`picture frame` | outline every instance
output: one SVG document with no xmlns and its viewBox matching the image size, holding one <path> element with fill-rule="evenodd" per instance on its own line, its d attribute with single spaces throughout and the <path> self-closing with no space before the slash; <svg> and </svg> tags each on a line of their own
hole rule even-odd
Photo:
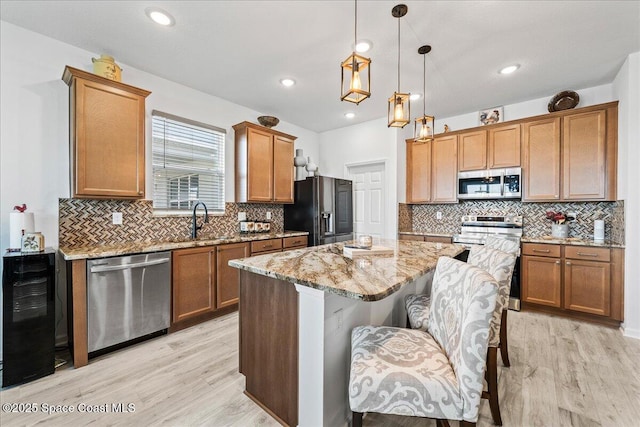
<svg viewBox="0 0 640 427">
<path fill-rule="evenodd" d="M 25 232 L 22 238 L 21 248 L 21 252 L 42 252 L 45 248 L 44 237 L 41 232 Z"/>
<path fill-rule="evenodd" d="M 479 111 L 479 125 L 488 125 L 503 122 L 504 120 L 503 109 L 502 105 L 498 107 L 494 107 Z"/>
</svg>

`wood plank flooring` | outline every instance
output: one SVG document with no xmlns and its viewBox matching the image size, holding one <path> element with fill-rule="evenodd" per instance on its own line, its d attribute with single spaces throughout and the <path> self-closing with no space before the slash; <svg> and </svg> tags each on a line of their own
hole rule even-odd
<svg viewBox="0 0 640 427">
<path fill-rule="evenodd" d="M 0 403 L 37 403 L 38 413 L 0 413 L 2 427 L 35 425 L 196 426 L 278 426 L 276 422 L 243 394 L 244 378 L 238 371 L 238 313 L 228 315 L 91 360 L 89 365 L 79 369 L 63 366 L 52 375 L 21 386 L 4 389 L 0 392 Z M 599 426 L 634 427 L 640 425 L 640 341 L 623 337 L 619 330 L 538 313 L 509 311 L 509 348 L 512 367 L 506 368 L 498 361 L 500 401 L 504 426 Z M 364 420 L 364 426 L 391 427 L 435 426 L 435 421 L 416 418 L 368 414 Z M 79 404 L 110 406 L 114 403 L 134 404 L 135 412 L 78 412 Z M 41 404 L 73 406 L 75 413 L 43 414 Z M 493 426 L 487 400 L 481 402 L 481 414 L 477 426 Z"/>
</svg>

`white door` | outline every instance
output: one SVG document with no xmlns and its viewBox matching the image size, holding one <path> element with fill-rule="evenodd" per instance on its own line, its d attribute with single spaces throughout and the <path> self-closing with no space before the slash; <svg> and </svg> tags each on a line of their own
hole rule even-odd
<svg viewBox="0 0 640 427">
<path fill-rule="evenodd" d="M 385 233 L 385 207 L 384 203 L 385 197 L 385 166 L 384 162 L 375 162 L 375 163 L 347 166 L 349 177 L 353 182 L 353 197 L 354 209 L 353 213 L 354 223 L 354 239 L 363 234 L 368 234 L 378 239 L 384 237 Z"/>
</svg>

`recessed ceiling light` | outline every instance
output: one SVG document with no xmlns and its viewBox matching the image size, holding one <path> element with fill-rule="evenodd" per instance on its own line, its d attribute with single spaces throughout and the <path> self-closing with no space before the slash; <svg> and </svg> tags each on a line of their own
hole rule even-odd
<svg viewBox="0 0 640 427">
<path fill-rule="evenodd" d="M 283 86 L 288 87 L 295 85 L 296 81 L 290 78 L 284 78 L 280 80 L 280 82 Z"/>
<path fill-rule="evenodd" d="M 423 96 L 419 93 L 411 93 L 410 96 L 410 100 L 413 101 L 420 99 Z"/>
<path fill-rule="evenodd" d="M 348 112 L 343 115 L 348 119 L 351 119 L 355 117 L 355 113 L 353 112 Z"/>
<path fill-rule="evenodd" d="M 164 26 L 171 26 L 175 24 L 175 20 L 172 15 L 165 11 L 159 8 L 155 7 L 150 7 L 144 10 L 148 17 L 158 24 Z"/>
<path fill-rule="evenodd" d="M 499 70 L 499 74 L 510 74 L 516 71 L 520 66 L 519 64 L 515 64 L 502 68 L 503 69 Z"/>
<path fill-rule="evenodd" d="M 372 48 L 373 44 L 371 41 L 367 40 L 360 40 L 355 46 L 355 51 L 359 53 L 363 53 L 368 51 Z"/>
</svg>

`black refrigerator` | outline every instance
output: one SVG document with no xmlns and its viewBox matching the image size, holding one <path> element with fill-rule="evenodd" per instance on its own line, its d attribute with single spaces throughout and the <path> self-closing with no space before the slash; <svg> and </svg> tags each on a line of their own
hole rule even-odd
<svg viewBox="0 0 640 427">
<path fill-rule="evenodd" d="M 307 177 L 304 181 L 294 181 L 294 204 L 284 206 L 284 226 L 285 230 L 309 232 L 309 246 L 316 246 L 331 243 L 353 240 L 353 204 L 352 181 L 324 176 L 315 177 Z"/>
</svg>

